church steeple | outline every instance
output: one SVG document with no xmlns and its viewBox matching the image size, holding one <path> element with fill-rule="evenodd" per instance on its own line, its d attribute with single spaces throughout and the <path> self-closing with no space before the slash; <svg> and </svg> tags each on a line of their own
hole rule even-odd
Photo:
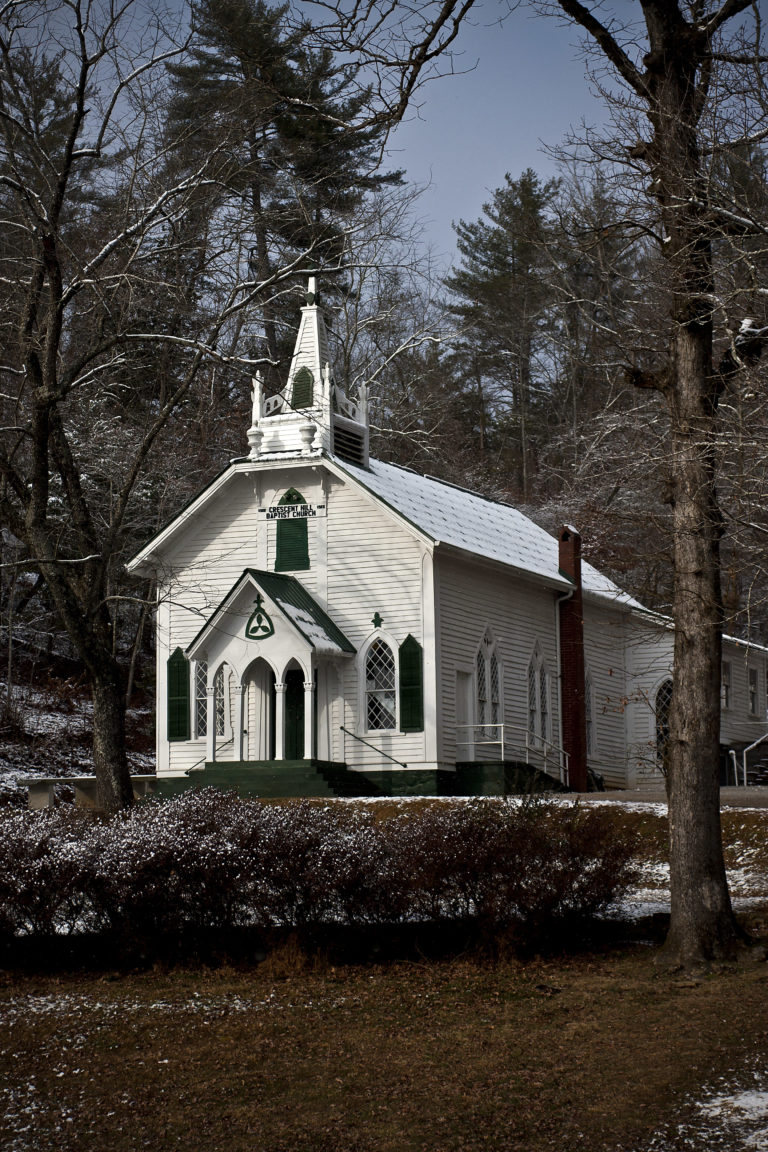
<svg viewBox="0 0 768 1152">
<path fill-rule="evenodd" d="M 248 433 L 249 459 L 318 456 L 324 454 L 335 455 L 350 462 L 368 466 L 368 434 L 365 395 L 361 395 L 359 404 L 351 401 L 331 377 L 327 334 L 323 315 L 318 303 L 316 277 L 310 276 L 308 283 L 305 304 L 302 308 L 298 333 L 285 388 L 281 393 L 265 398 L 260 373 L 254 378 L 252 420 Z"/>
</svg>

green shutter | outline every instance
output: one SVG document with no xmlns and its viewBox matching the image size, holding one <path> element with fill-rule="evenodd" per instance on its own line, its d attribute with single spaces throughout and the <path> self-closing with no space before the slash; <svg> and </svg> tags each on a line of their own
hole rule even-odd
<svg viewBox="0 0 768 1152">
<path fill-rule="evenodd" d="M 406 732 L 414 732 L 423 731 L 424 726 L 423 713 L 423 659 L 422 648 L 410 633 L 399 649 L 399 671 L 401 731 Z"/>
<path fill-rule="evenodd" d="M 307 520 L 304 518 L 292 520 L 276 520 L 276 547 L 275 570 L 280 571 L 306 570 L 310 568 Z M 304 497 L 296 490 L 292 488 L 287 491 L 279 502 L 280 506 L 300 504 L 306 503 Z"/>
<path fill-rule="evenodd" d="M 167 662 L 168 722 L 168 741 L 190 740 L 190 666 L 181 649 L 177 648 Z"/>
<path fill-rule="evenodd" d="M 314 382 L 312 373 L 308 368 L 303 367 L 299 369 L 294 378 L 293 386 L 292 407 L 298 409 L 309 407 L 313 404 L 313 388 Z"/>
</svg>

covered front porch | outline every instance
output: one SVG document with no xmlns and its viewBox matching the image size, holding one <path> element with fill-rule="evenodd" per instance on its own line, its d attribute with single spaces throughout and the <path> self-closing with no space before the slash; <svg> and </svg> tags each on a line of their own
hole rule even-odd
<svg viewBox="0 0 768 1152">
<path fill-rule="evenodd" d="M 205 738 L 205 755 L 197 771 L 210 772 L 215 765 L 240 766 L 310 763 L 334 763 L 340 760 L 337 735 L 341 702 L 341 662 L 354 656 L 355 649 L 303 586 L 293 577 L 247 570 L 191 643 L 186 654 L 195 665 L 197 736 Z"/>
</svg>

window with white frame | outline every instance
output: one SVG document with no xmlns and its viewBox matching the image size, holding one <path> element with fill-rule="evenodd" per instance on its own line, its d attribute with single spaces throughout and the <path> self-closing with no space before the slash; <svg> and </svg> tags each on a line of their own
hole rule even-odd
<svg viewBox="0 0 768 1152">
<path fill-rule="evenodd" d="M 670 712 L 672 699 L 673 681 L 669 679 L 662 682 L 657 691 L 654 703 L 655 721 L 655 739 L 657 764 L 662 771 L 666 771 L 666 759 L 668 750 L 670 731 Z"/>
<path fill-rule="evenodd" d="M 208 666 L 206 661 L 197 661 L 195 667 L 195 699 L 194 728 L 195 733 L 198 738 L 204 738 L 207 734 L 207 686 Z"/>
<path fill-rule="evenodd" d="M 215 735 L 219 737 L 225 737 L 231 735 L 230 694 L 230 670 L 227 664 L 222 664 L 215 673 L 213 685 L 214 689 L 214 701 Z"/>
<path fill-rule="evenodd" d="M 723 661 L 721 669 L 721 698 L 722 706 L 725 710 L 731 708 L 733 700 L 732 683 L 732 671 L 730 662 Z"/>
<path fill-rule="evenodd" d="M 486 738 L 497 739 L 497 729 L 501 722 L 501 669 L 495 642 L 489 629 L 487 630 L 476 656 L 476 721 Z"/>
<path fill-rule="evenodd" d="M 396 730 L 397 724 L 396 684 L 396 662 L 391 647 L 378 636 L 372 642 L 366 655 L 365 666 L 365 699 L 366 725 L 368 731 Z"/>
<path fill-rule="evenodd" d="M 753 716 L 757 716 L 759 711 L 759 700 L 758 669 L 755 667 L 748 667 L 748 683 L 749 713 Z"/>
<path fill-rule="evenodd" d="M 537 741 L 548 741 L 550 737 L 549 677 L 546 664 L 537 645 L 528 667 L 528 725 L 529 735 Z"/>
</svg>

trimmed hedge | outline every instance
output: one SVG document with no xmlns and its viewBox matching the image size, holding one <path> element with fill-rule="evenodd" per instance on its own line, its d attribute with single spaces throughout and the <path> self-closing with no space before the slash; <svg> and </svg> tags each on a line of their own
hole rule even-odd
<svg viewBox="0 0 768 1152">
<path fill-rule="evenodd" d="M 103 821 L 71 809 L 6 814 L 0 820 L 0 932 L 7 935 L 110 933 L 134 942 L 193 931 L 245 927 L 271 929 L 339 924 L 353 926 L 466 921 L 495 931 L 512 929 L 528 942 L 569 921 L 594 916 L 622 894 L 634 878 L 634 837 L 611 823 L 599 809 L 534 800 L 524 802 L 485 800 L 429 805 L 381 820 L 371 810 L 353 805 L 300 802 L 270 806 L 206 788 L 161 804 L 150 803 Z"/>
</svg>

